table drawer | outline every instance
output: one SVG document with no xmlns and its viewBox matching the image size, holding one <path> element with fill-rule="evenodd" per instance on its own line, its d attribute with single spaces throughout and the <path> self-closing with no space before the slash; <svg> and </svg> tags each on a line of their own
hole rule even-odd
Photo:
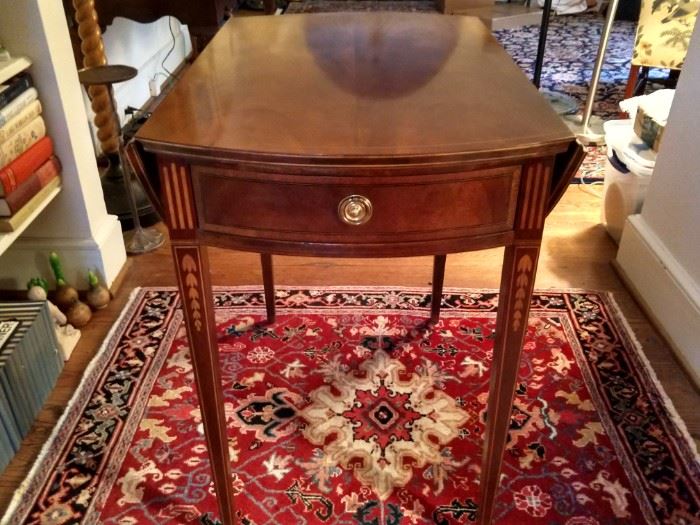
<svg viewBox="0 0 700 525">
<path fill-rule="evenodd" d="M 200 228 L 207 231 L 271 240 L 353 243 L 419 241 L 423 239 L 450 238 L 511 230 L 513 222 L 520 172 L 520 167 L 495 168 L 470 172 L 420 176 L 364 176 L 360 177 L 302 176 L 288 176 L 246 172 L 203 166 L 192 166 L 192 175 Z"/>
</svg>

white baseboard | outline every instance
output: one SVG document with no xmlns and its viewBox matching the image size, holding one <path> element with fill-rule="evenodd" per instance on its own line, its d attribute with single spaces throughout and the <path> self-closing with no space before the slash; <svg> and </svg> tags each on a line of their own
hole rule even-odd
<svg viewBox="0 0 700 525">
<path fill-rule="evenodd" d="M 700 387 L 700 285 L 690 276 L 656 235 L 648 226 L 641 215 L 628 216 L 615 263 L 618 270 L 636 298 L 667 340 L 696 386 Z"/>
<path fill-rule="evenodd" d="M 87 270 L 94 270 L 110 286 L 127 260 L 120 225 L 115 216 L 107 215 L 95 232 L 93 238 L 84 239 L 66 238 L 57 238 L 21 237 L 0 257 L 0 289 L 24 289 L 28 280 L 33 277 L 44 277 L 53 287 L 53 276 L 47 257 L 51 251 L 56 251 L 60 256 L 65 276 L 69 283 L 80 289 L 87 289 Z"/>
</svg>

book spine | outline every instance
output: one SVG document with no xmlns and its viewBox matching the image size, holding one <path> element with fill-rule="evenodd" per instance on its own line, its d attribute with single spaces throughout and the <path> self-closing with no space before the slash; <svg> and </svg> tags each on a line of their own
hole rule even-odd
<svg viewBox="0 0 700 525">
<path fill-rule="evenodd" d="M 0 233 L 11 232 L 19 228 L 35 210 L 43 204 L 46 200 L 61 184 L 61 177 L 55 177 L 43 188 L 23 207 L 10 217 L 0 217 Z"/>
<path fill-rule="evenodd" d="M 40 179 L 43 188 L 54 178 L 62 172 L 62 167 L 59 158 L 53 155 L 35 171 Z"/>
<path fill-rule="evenodd" d="M 15 416 L 21 436 L 25 435 L 42 407 L 58 376 L 58 371 L 54 369 L 51 362 L 46 360 L 46 355 L 51 355 L 54 346 L 55 334 L 47 331 L 52 329 L 49 317 L 48 306 L 45 301 L 29 302 L 0 303 L 0 319 L 10 317 L 20 322 L 19 326 L 14 330 L 8 345 L 0 353 L 0 372 L 7 373 L 7 381 L 2 386 L 5 390 L 12 414 Z"/>
<path fill-rule="evenodd" d="M 48 137 L 44 137 L 25 152 L 12 162 L 0 170 L 0 197 L 10 194 L 13 191 L 44 163 L 53 154 L 53 141 Z"/>
<path fill-rule="evenodd" d="M 3 366 L 0 370 L 0 415 L 8 437 L 14 451 L 18 450 L 22 440 L 22 436 L 15 415 L 13 414 L 12 405 L 10 401 L 11 389 L 9 385 L 9 379 L 6 371 Z"/>
<path fill-rule="evenodd" d="M 38 116 L 28 124 L 22 128 L 14 135 L 0 145 L 0 166 L 5 166 L 14 160 L 18 157 L 46 134 L 46 130 L 44 121 L 42 117 Z"/>
<path fill-rule="evenodd" d="M 2 386 L 7 388 L 6 392 L 13 416 L 14 416 L 20 436 L 24 436 L 31 426 L 33 418 L 30 413 L 28 398 L 28 393 L 22 386 L 25 380 L 17 363 L 14 358 L 14 351 L 12 354 L 3 356 L 5 359 L 0 361 L 0 365 L 7 374 L 7 384 Z"/>
<path fill-rule="evenodd" d="M 18 449 L 13 442 L 13 436 L 11 428 L 7 425 L 8 421 L 4 414 L 0 413 L 0 472 L 3 472 L 14 456 Z M 2 408 L 0 405 L 0 411 Z"/>
<path fill-rule="evenodd" d="M 43 321 L 46 335 L 45 340 L 47 348 L 51 350 L 50 363 L 52 367 L 53 378 L 54 384 L 57 379 L 65 364 L 61 350 L 57 334 L 57 328 L 51 316 L 51 313 L 47 303 L 40 316 Z"/>
<path fill-rule="evenodd" d="M 0 92 L 0 108 L 3 108 L 16 98 L 24 91 L 33 86 L 33 82 L 31 76 L 26 72 L 16 76 L 9 84 L 6 84 L 6 89 Z"/>
<path fill-rule="evenodd" d="M 14 117 L 28 104 L 38 99 L 38 91 L 32 87 L 22 93 L 5 107 L 0 110 L 0 126 L 5 124 Z"/>
<path fill-rule="evenodd" d="M 23 432 L 25 436 L 33 422 L 41 406 L 38 402 L 38 393 L 36 389 L 36 383 L 26 350 L 26 340 L 20 342 L 15 348 L 12 354 L 12 358 L 17 365 L 16 369 L 21 382 L 19 386 L 24 393 L 24 400 L 29 419 L 29 428 Z"/>
<path fill-rule="evenodd" d="M 33 334 L 35 322 L 32 322 L 25 333 L 22 341 L 20 341 L 15 350 L 22 362 L 25 375 L 29 389 L 31 400 L 32 420 L 36 417 L 43 404 L 41 400 L 43 394 L 42 379 L 36 359 L 36 347 L 37 343 Z"/>
<path fill-rule="evenodd" d="M 37 321 L 41 345 L 40 358 L 44 366 L 45 373 L 48 380 L 49 388 L 49 392 L 53 387 L 63 367 L 64 362 L 60 355 L 59 345 L 56 334 L 56 326 L 53 321 L 47 303 L 37 317 Z"/>
<path fill-rule="evenodd" d="M 47 303 L 37 316 L 37 333 L 39 337 L 40 344 L 39 349 L 39 358 L 42 363 L 46 379 L 46 383 L 48 387 L 44 399 L 45 400 L 55 385 L 58 377 L 63 366 L 63 360 L 58 358 L 60 353 L 55 331 L 55 326 L 51 318 Z"/>
<path fill-rule="evenodd" d="M 34 413 L 35 417 L 41 409 L 48 394 L 53 387 L 54 383 L 46 368 L 46 364 L 44 358 L 45 349 L 48 345 L 48 340 L 41 337 L 42 327 L 40 323 L 39 313 L 29 328 L 21 345 L 17 350 L 22 352 L 28 367 L 28 371 L 33 385 L 32 393 L 36 398 L 36 408 Z"/>
<path fill-rule="evenodd" d="M 0 369 L 0 449 L 0 473 L 14 456 L 17 451 L 19 450 L 22 438 L 13 415 L 10 403 L 8 401 L 3 385 L 5 382 L 2 378 L 4 372 Z"/>
<path fill-rule="evenodd" d="M 44 187 L 54 178 L 60 173 L 60 165 L 57 158 L 54 156 L 47 161 L 13 192 L 4 198 L 0 198 L 0 217 L 10 217 L 25 205 Z"/>
<path fill-rule="evenodd" d="M 4 142 L 39 115 L 41 114 L 42 109 L 40 101 L 36 100 L 26 106 L 15 116 L 6 123 L 0 127 L 0 143 Z"/>
</svg>

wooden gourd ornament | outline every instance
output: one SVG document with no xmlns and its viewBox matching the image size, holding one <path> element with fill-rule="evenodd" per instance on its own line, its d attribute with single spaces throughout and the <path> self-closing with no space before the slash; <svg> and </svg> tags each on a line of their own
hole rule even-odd
<svg viewBox="0 0 700 525">
<path fill-rule="evenodd" d="M 49 256 L 49 260 L 56 282 L 56 290 L 54 296 L 54 303 L 65 313 L 72 305 L 75 301 L 79 300 L 78 292 L 75 288 L 67 284 L 62 269 L 60 260 L 56 252 L 52 252 Z"/>
<path fill-rule="evenodd" d="M 53 271 L 56 281 L 56 291 L 54 295 L 54 302 L 66 315 L 68 322 L 75 327 L 79 328 L 86 325 L 91 318 L 92 314 L 89 306 L 79 300 L 78 292 L 75 288 L 67 284 L 62 269 L 59 257 L 54 251 L 49 255 L 49 261 Z"/>
<path fill-rule="evenodd" d="M 85 326 L 90 321 L 92 314 L 90 307 L 86 304 L 79 300 L 76 300 L 65 313 L 69 323 L 78 328 Z"/>
<path fill-rule="evenodd" d="M 86 296 L 86 300 L 88 304 L 92 309 L 97 310 L 101 309 L 107 306 L 111 299 L 111 296 L 109 291 L 104 285 L 100 283 L 96 274 L 92 271 L 88 271 L 88 280 L 90 288 Z"/>
</svg>

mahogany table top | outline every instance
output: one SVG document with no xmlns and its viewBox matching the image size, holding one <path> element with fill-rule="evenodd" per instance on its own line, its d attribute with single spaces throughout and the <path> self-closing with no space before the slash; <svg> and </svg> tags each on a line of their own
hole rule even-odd
<svg viewBox="0 0 700 525">
<path fill-rule="evenodd" d="M 478 18 L 395 12 L 311 14 L 270 17 L 234 18 L 225 24 L 136 136 L 153 153 L 212 154 L 219 158 L 271 160 L 297 163 L 339 160 L 406 159 L 407 163 L 431 158 L 463 160 L 493 156 L 497 152 L 519 153 L 545 149 L 556 153 L 567 149 L 574 137 Z"/>
</svg>

